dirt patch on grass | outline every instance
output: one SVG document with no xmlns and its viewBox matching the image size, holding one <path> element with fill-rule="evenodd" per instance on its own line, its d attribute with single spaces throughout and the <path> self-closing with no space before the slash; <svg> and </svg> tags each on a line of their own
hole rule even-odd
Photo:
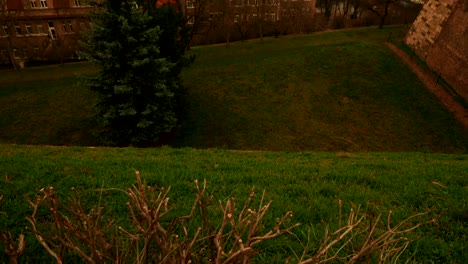
<svg viewBox="0 0 468 264">
<path fill-rule="evenodd" d="M 457 102 L 452 95 L 439 85 L 435 77 L 430 73 L 425 70 L 406 53 L 391 43 L 387 43 L 387 46 L 414 72 L 423 83 L 429 91 L 433 93 L 442 103 L 449 111 L 453 113 L 456 119 L 462 124 L 465 129 L 468 129 L 468 111 L 464 107 L 464 106 Z"/>
</svg>

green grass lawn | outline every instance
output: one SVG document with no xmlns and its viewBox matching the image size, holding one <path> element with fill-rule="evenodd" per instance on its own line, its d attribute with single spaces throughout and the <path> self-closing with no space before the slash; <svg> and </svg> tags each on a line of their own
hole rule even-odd
<svg viewBox="0 0 468 264">
<path fill-rule="evenodd" d="M 391 31 L 394 36 L 404 27 L 389 27 L 383 30 L 365 28 L 296 36 L 286 36 L 279 39 L 267 39 L 262 43 L 257 40 L 225 46 L 202 47 L 194 48 L 192 52 L 198 56 L 195 64 L 183 72 L 184 84 L 188 90 L 190 101 L 188 120 L 183 123 L 176 146 L 207 147 L 223 147 L 231 149 L 298 150 L 399 151 L 422 151 L 441 152 L 466 151 L 467 144 L 466 131 L 461 130 L 451 115 L 445 111 L 435 97 L 428 93 L 417 78 L 384 44 Z"/>
<path fill-rule="evenodd" d="M 267 263 L 275 262 L 282 263 L 288 257 L 295 259 L 294 254 L 300 255 L 306 243 L 309 228 L 311 251 L 315 250 L 322 238 L 325 225 L 336 228 L 339 213 L 338 201 L 343 200 L 343 214 L 360 205 L 363 212 L 386 216 L 389 210 L 394 211 L 393 224 L 418 212 L 432 211 L 428 216 L 437 218 L 437 223 L 426 225 L 407 235 L 408 239 L 415 240 L 399 260 L 411 259 L 410 263 L 462 263 L 467 259 L 468 183 L 468 156 L 463 154 L 383 153 L 367 153 L 255 152 L 237 152 L 214 149 L 206 150 L 163 148 L 158 149 L 54 147 L 0 145 L 0 194 L 6 198 L 0 209 L 0 230 L 11 230 L 15 236 L 25 232 L 27 239 L 27 250 L 20 260 L 26 263 L 51 262 L 48 256 L 25 228 L 28 224 L 25 218 L 32 211 L 25 201 L 26 197 L 33 198 L 39 189 L 53 185 L 60 197 L 69 197 L 71 187 L 76 187 L 85 205 L 101 205 L 105 207 L 105 217 L 109 217 L 122 224 L 128 216 L 125 204 L 127 200 L 123 194 L 114 188 L 126 189 L 135 183 L 134 171 L 139 170 L 143 178 L 151 185 L 166 187 L 171 186 L 170 201 L 176 214 L 186 214 L 195 196 L 193 181 L 207 179 L 208 190 L 215 195 L 214 207 L 218 200 L 225 202 L 228 197 L 235 197 L 240 207 L 253 186 L 258 196 L 265 190 L 267 200 L 273 199 L 273 204 L 264 221 L 266 227 L 274 225 L 276 219 L 289 210 L 294 211 L 291 223 L 298 222 L 303 224 L 294 231 L 295 235 L 265 243 L 256 262 Z M 7 262 L 6 256 L 0 254 L 0 262 Z"/>
<path fill-rule="evenodd" d="M 416 151 L 423 152 L 466 153 L 468 145 L 467 134 L 456 121 L 424 87 L 414 74 L 386 47 L 385 42 L 391 31 L 393 36 L 402 36 L 407 29 L 401 26 L 389 26 L 381 31 L 373 27 L 264 39 L 220 45 L 193 47 L 191 52 L 197 56 L 195 63 L 183 71 L 182 77 L 187 93 L 186 115 L 178 129 L 176 139 L 168 144 L 175 147 L 181 147 L 300 151 Z M 93 137 L 92 107 L 94 100 L 93 93 L 77 85 L 76 74 L 93 74 L 93 68 L 87 63 L 74 63 L 64 65 L 25 69 L 18 73 L 11 71 L 0 71 L 0 142 L 24 144 L 79 145 L 86 146 L 99 144 Z"/>
<path fill-rule="evenodd" d="M 28 144 L 67 145 L 93 145 L 98 144 L 91 133 L 93 124 L 91 119 L 95 97 L 93 92 L 78 86 L 78 74 L 91 74 L 95 72 L 94 68 L 88 63 L 70 63 L 68 64 L 28 68 L 18 72 L 11 70 L 4 70 L 0 72 L 0 143 Z"/>
</svg>

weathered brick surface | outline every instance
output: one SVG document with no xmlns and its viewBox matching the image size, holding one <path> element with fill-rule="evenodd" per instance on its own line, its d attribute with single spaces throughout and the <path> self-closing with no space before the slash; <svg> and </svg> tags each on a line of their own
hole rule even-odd
<svg viewBox="0 0 468 264">
<path fill-rule="evenodd" d="M 467 29 L 468 21 L 468 1 L 462 0 L 429 0 L 424 6 L 420 14 L 416 20 L 407 36 L 406 42 L 416 53 L 423 60 L 436 72 L 442 76 L 465 100 L 468 100 L 468 33 Z"/>
</svg>

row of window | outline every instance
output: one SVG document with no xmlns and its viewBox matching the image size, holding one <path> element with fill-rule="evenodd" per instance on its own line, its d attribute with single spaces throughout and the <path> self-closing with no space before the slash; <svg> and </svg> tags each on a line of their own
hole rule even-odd
<svg viewBox="0 0 468 264">
<path fill-rule="evenodd" d="M 233 21 L 234 23 L 238 23 L 240 21 L 249 21 L 252 19 L 255 21 L 258 17 L 262 19 L 262 15 L 263 14 L 259 14 L 255 13 L 251 14 L 247 13 L 247 14 L 242 13 L 240 14 L 236 14 L 234 17 Z M 209 18 L 207 18 L 211 21 L 218 21 L 223 20 L 224 16 L 224 12 L 210 12 L 209 14 Z M 278 18 L 276 13 L 266 13 L 263 17 L 264 21 L 276 21 L 280 19 Z M 283 9 L 282 12 L 282 16 L 285 17 L 294 17 L 296 13 L 296 9 L 290 8 L 292 9 Z M 306 13 L 310 11 L 310 8 L 302 8 L 302 13 Z M 193 24 L 194 22 L 194 17 L 191 17 L 188 22 L 188 24 Z"/>
<path fill-rule="evenodd" d="M 30 0 L 29 3 L 30 3 L 30 7 L 34 9 L 35 8 L 48 8 L 47 0 Z M 83 0 L 74 0 L 73 2 L 73 6 L 76 7 L 78 7 L 83 6 L 82 1 Z"/>
<path fill-rule="evenodd" d="M 232 1 L 235 6 L 258 6 L 259 4 L 270 5 L 277 5 L 280 0 L 234 0 Z M 187 0 L 186 3 L 186 7 L 189 8 L 194 8 L 196 4 L 196 0 Z M 289 1 L 287 0 L 281 0 L 284 2 Z M 290 0 L 293 1 L 299 1 L 297 0 Z M 312 1 L 310 0 L 303 0 L 306 1 Z"/>
<path fill-rule="evenodd" d="M 246 13 L 242 13 L 240 14 L 236 14 L 234 20 L 234 22 L 242 21 L 245 17 L 247 21 L 251 18 L 250 17 L 256 18 L 257 16 L 262 17 L 262 14 L 252 13 L 254 14 Z M 224 18 L 224 13 L 222 12 L 210 12 L 209 15 L 209 20 L 220 20 Z M 292 8 L 288 9 L 283 9 L 282 11 L 282 15 L 285 16 L 291 15 L 296 13 L 296 9 Z M 264 19 L 272 21 L 276 21 L 276 13 L 265 13 Z M 298 11 L 302 11 L 302 13 L 306 13 L 310 11 L 310 8 L 306 7 L 308 8 L 303 8 Z"/>
<path fill-rule="evenodd" d="M 276 14 L 274 13 L 265 13 L 264 17 L 263 18 L 267 21 L 276 21 Z M 240 21 L 244 21 L 244 14 L 239 14 L 241 15 L 236 15 L 234 18 L 234 23 L 238 23 Z M 256 20 L 257 18 L 257 14 L 246 14 L 245 19 L 246 21 L 250 21 L 252 15 L 252 19 Z M 259 17 L 261 18 L 262 16 L 260 13 Z"/>
<path fill-rule="evenodd" d="M 47 2 L 46 0 L 39 0 L 40 4 L 39 2 L 39 5 L 37 0 L 29 0 L 31 8 L 46 8 L 48 7 Z"/>
<path fill-rule="evenodd" d="M 55 28 L 54 22 L 47 22 L 48 32 L 45 31 L 43 25 L 39 23 L 37 24 L 26 23 L 24 26 L 19 24 L 14 25 L 14 33 L 16 36 L 33 35 L 40 35 L 49 34 L 53 40 L 57 37 L 57 34 Z M 71 20 L 64 20 L 59 22 L 61 25 L 64 33 L 73 33 L 75 32 L 73 24 Z M 7 25 L 1 25 L 0 30 L 0 37 L 6 37 L 10 35 L 9 29 Z M 85 24 L 80 22 L 80 28 L 84 28 Z"/>
<path fill-rule="evenodd" d="M 23 58 L 26 59 L 31 57 L 31 55 L 29 49 L 26 47 L 25 47 L 21 49 L 15 48 L 12 49 L 14 59 L 21 59 Z M 0 52 L 0 60 L 6 61 L 9 60 L 10 57 L 7 49 L 1 49 Z M 33 49 L 33 53 L 32 57 L 36 57 L 39 53 L 39 48 L 38 46 L 34 46 Z"/>
</svg>

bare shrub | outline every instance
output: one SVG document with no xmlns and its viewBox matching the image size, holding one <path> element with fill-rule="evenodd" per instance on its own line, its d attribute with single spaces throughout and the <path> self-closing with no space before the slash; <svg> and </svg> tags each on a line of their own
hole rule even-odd
<svg viewBox="0 0 468 264">
<path fill-rule="evenodd" d="M 351 209 L 345 224 L 342 224 L 341 217 L 341 200 L 340 202 L 340 211 L 339 228 L 331 234 L 327 227 L 323 241 L 318 249 L 310 256 L 306 255 L 308 251 L 312 250 L 308 242 L 304 249 L 303 253 L 299 260 L 299 264 L 316 263 L 325 263 L 338 260 L 344 263 L 359 263 L 363 262 L 368 263 L 396 263 L 400 256 L 408 246 L 410 242 L 404 235 L 427 223 L 436 222 L 435 218 L 425 222 L 422 218 L 430 212 L 419 213 L 411 216 L 398 223 L 392 227 L 391 222 L 392 211 L 388 211 L 387 222 L 382 221 L 382 215 L 374 216 L 370 214 L 360 212 L 360 206 L 356 209 Z M 411 221 L 420 218 L 418 222 L 414 225 Z"/>
<path fill-rule="evenodd" d="M 113 224 L 111 220 L 105 225 L 102 218 L 104 208 L 99 206 L 88 211 L 82 206 L 81 200 L 74 189 L 72 198 L 64 205 L 57 197 L 53 187 L 40 189 L 40 194 L 36 196 L 35 201 L 28 200 L 33 210 L 33 214 L 26 219 L 31 223 L 31 229 L 38 241 L 55 260 L 59 263 L 63 263 L 65 255 L 70 250 L 79 255 L 82 259 L 88 263 L 104 262 L 104 261 L 120 259 L 121 252 L 115 237 L 109 234 L 108 230 L 112 230 Z M 46 219 L 39 218 L 39 214 L 43 215 L 45 213 L 40 211 L 41 206 L 46 208 L 50 213 Z"/>
<path fill-rule="evenodd" d="M 132 225 L 126 228 L 119 226 L 112 220 L 104 219 L 104 207 L 100 206 L 88 211 L 83 206 L 80 198 L 74 189 L 72 198 L 63 204 L 57 197 L 53 187 L 41 189 L 35 201 L 29 201 L 34 211 L 28 219 L 31 224 L 31 229 L 39 242 L 58 263 L 63 263 L 66 257 L 78 256 L 87 263 L 100 263 L 104 262 L 121 263 L 190 263 L 194 262 L 227 263 L 249 263 L 259 251 L 258 246 L 261 242 L 279 237 L 285 234 L 296 235 L 291 231 L 300 224 L 288 224 L 293 212 L 288 212 L 278 219 L 272 228 L 266 228 L 264 218 L 273 201 L 265 202 L 265 190 L 258 202 L 258 206 L 254 206 L 255 193 L 253 189 L 243 206 L 238 208 L 234 199 L 230 198 L 218 205 L 211 205 L 214 196 L 207 193 L 206 180 L 201 185 L 195 180 L 196 196 L 188 215 L 170 218 L 171 207 L 169 196 L 170 188 L 166 189 L 147 185 L 141 180 L 140 173 L 136 172 L 137 183 L 127 190 L 122 190 L 128 197 L 127 207 Z M 429 212 L 414 215 L 393 226 L 391 226 L 391 210 L 384 222 L 381 215 L 376 217 L 360 211 L 359 207 L 351 210 L 346 220 L 342 222 L 342 210 L 340 201 L 339 221 L 337 231 L 330 231 L 327 227 L 323 241 L 318 247 L 311 246 L 308 240 L 301 255 L 296 257 L 297 263 L 323 263 L 333 261 L 351 263 L 370 261 L 382 263 L 397 260 L 410 242 L 404 235 L 425 224 L 436 220 L 424 221 L 420 220 Z M 24 236 L 20 236 L 20 242 L 17 247 L 11 237 L 2 239 L 12 246 L 10 257 L 15 260 L 24 248 Z M 214 219 L 220 215 L 222 219 Z M 44 212 L 44 206 L 49 213 Z"/>
<path fill-rule="evenodd" d="M 18 259 L 19 257 L 23 252 L 25 248 L 25 239 L 24 241 L 25 236 L 21 233 L 18 238 L 18 242 L 14 239 L 10 232 L 8 232 L 0 230 L 0 243 L 4 244 L 5 249 L 4 250 L 5 254 L 9 256 L 11 264 L 15 264 L 18 263 Z M 0 205 L 2 204 L 3 200 L 3 196 L 0 196 Z"/>
<path fill-rule="evenodd" d="M 206 180 L 201 188 L 195 180 L 197 195 L 188 215 L 174 218 L 171 222 L 167 218 L 170 209 L 168 196 L 170 188 L 166 190 L 146 185 L 140 178 L 140 173 L 136 172 L 137 184 L 124 191 L 130 200 L 127 204 L 134 230 L 129 230 L 103 219 L 103 206 L 86 211 L 74 189 L 72 198 L 65 205 L 58 199 L 53 187 L 41 189 L 35 201 L 28 201 L 33 209 L 32 215 L 27 218 L 31 225 L 31 229 L 39 242 L 58 263 L 63 263 L 66 256 L 73 252 L 88 263 L 99 263 L 109 261 L 116 263 L 125 263 L 129 262 L 142 263 L 153 261 L 160 263 L 189 263 L 193 259 L 204 259 L 204 255 L 193 251 L 194 247 L 208 249 L 208 261 L 218 263 L 247 262 L 255 253 L 254 248 L 261 242 L 289 232 L 299 224 L 284 228 L 285 220 L 292 216 L 291 212 L 286 213 L 274 227 L 261 235 L 260 223 L 271 205 L 271 201 L 263 205 L 264 194 L 257 209 L 249 209 L 255 194 L 252 191 L 246 203 L 237 216 L 235 201 L 229 198 L 226 204 L 219 203 L 223 216 L 222 223 L 218 229 L 211 228 L 207 211 L 213 196 L 206 193 Z M 194 219 L 198 207 L 202 225 L 194 231 L 189 229 L 187 223 Z M 49 221 L 39 220 L 39 210 L 45 206 L 51 214 Z"/>
<path fill-rule="evenodd" d="M 248 263 L 251 257 L 255 254 L 254 247 L 263 241 L 275 238 L 286 233 L 291 233 L 291 230 L 299 225 L 298 223 L 286 228 L 282 228 L 288 218 L 292 217 L 292 212 L 287 212 L 273 228 L 262 235 L 258 235 L 261 221 L 270 207 L 272 202 L 271 200 L 263 206 L 265 191 L 263 194 L 259 205 L 257 209 L 253 210 L 249 208 L 253 200 L 255 194 L 252 190 L 247 201 L 238 215 L 236 217 L 236 206 L 233 199 L 229 199 L 224 206 L 220 201 L 219 203 L 223 213 L 223 219 L 222 224 L 216 234 L 214 241 L 217 251 L 215 263 Z M 226 226 L 230 226 L 230 231 L 226 231 Z"/>
</svg>

